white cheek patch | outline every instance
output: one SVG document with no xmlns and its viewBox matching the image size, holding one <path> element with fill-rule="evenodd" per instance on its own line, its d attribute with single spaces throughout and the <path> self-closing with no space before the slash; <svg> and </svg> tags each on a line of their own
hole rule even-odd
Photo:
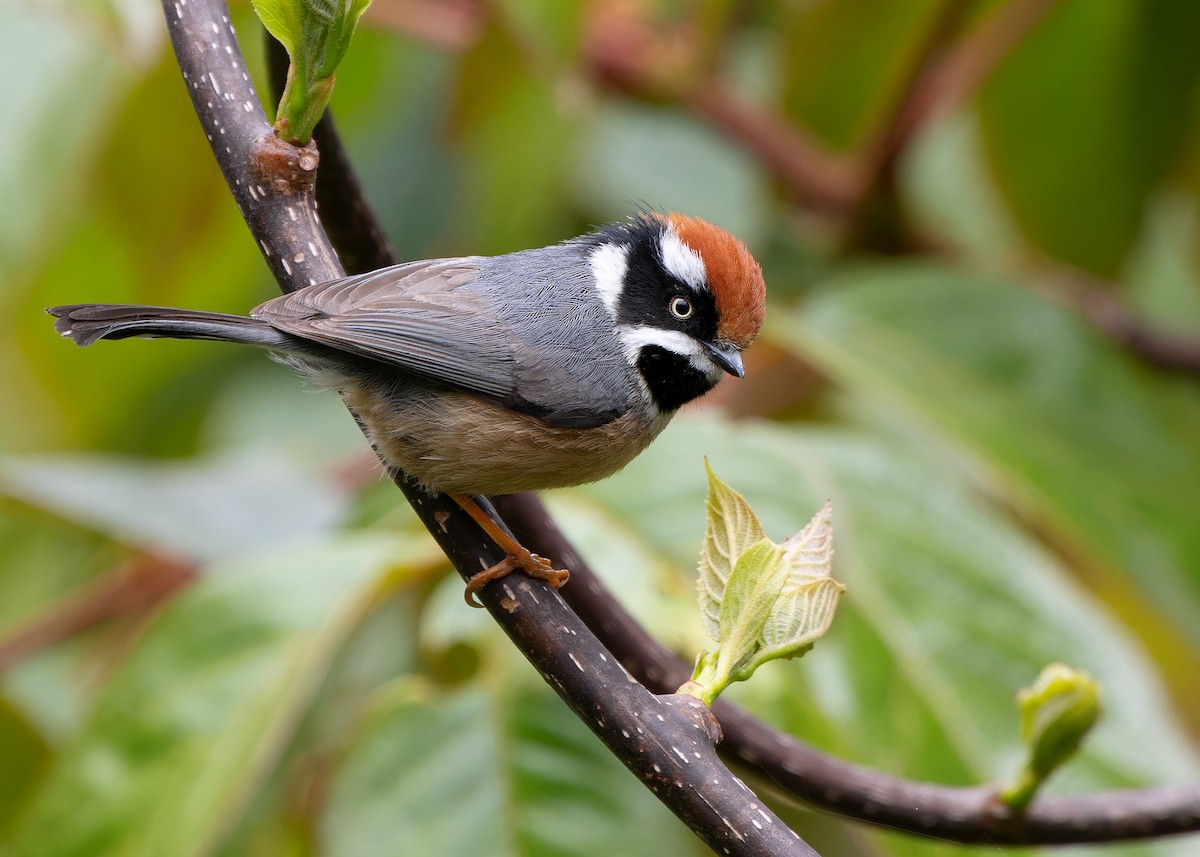
<svg viewBox="0 0 1200 857">
<path fill-rule="evenodd" d="M 611 315 L 616 318 L 618 302 L 624 287 L 625 276 L 628 268 L 628 245 L 605 244 L 594 250 L 590 258 L 591 271 L 601 298 Z"/>
<path fill-rule="evenodd" d="M 662 232 L 660 240 L 663 265 L 667 272 L 695 290 L 707 290 L 707 275 L 704 263 L 698 253 L 686 245 L 672 229 Z"/>
<path fill-rule="evenodd" d="M 723 370 L 712 358 L 702 344 L 690 336 L 680 331 L 644 326 L 618 326 L 618 334 L 627 360 L 631 366 L 636 366 L 641 350 L 648 346 L 656 346 L 685 357 L 694 368 L 705 374 L 715 382 L 723 376 Z"/>
</svg>

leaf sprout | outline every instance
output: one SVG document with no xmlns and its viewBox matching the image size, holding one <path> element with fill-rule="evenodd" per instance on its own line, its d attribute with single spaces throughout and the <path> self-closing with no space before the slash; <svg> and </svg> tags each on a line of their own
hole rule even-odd
<svg viewBox="0 0 1200 857">
<path fill-rule="evenodd" d="M 706 461 L 708 480 L 707 525 L 699 563 L 698 593 L 701 616 L 707 633 L 719 644 L 716 652 L 701 652 L 691 679 L 678 690 L 711 704 L 730 682 L 746 680 L 760 665 L 775 659 L 800 657 L 829 629 L 843 585 L 832 579 L 832 505 L 828 500 L 802 531 L 778 545 L 764 535 L 760 522 L 744 497 L 718 478 Z"/>
</svg>

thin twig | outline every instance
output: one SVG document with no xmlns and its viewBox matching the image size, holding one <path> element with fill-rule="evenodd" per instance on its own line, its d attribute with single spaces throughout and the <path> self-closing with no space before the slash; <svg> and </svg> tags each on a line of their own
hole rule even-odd
<svg viewBox="0 0 1200 857">
<path fill-rule="evenodd" d="M 1147 365 L 1171 373 L 1192 376 L 1200 375 L 1200 338 L 1164 330 L 1141 318 L 1121 299 L 1116 286 L 1100 284 L 1078 275 L 1063 274 L 1052 277 L 1059 295 L 1093 326 Z"/>
<path fill-rule="evenodd" d="M 845 248 L 857 248 L 892 254 L 910 251 L 912 242 L 906 228 L 906 221 L 897 184 L 896 166 L 917 126 L 911 121 L 909 108 L 923 88 L 922 84 L 930 69 L 956 35 L 975 0 L 944 0 L 899 90 L 899 97 L 876 139 L 865 146 L 859 158 L 860 179 L 858 196 L 849 207 L 841 228 Z"/>
<path fill-rule="evenodd" d="M 862 177 L 853 160 L 831 153 L 793 123 L 786 122 L 773 112 L 739 98 L 721 79 L 714 78 L 689 90 L 682 99 L 696 115 L 707 121 L 757 159 L 761 167 L 790 191 L 793 196 L 815 212 L 833 214 L 844 212 L 860 194 Z"/>
<path fill-rule="evenodd" d="M 148 613 L 195 579 L 193 569 L 186 564 L 159 556 L 150 556 L 131 560 L 52 605 L 51 609 L 14 630 L 0 640 L 0 673 L 20 661 L 103 621 L 120 616 Z"/>
<path fill-rule="evenodd" d="M 887 136 L 890 140 L 889 150 L 903 150 L 916 131 L 935 116 L 944 115 L 958 108 L 985 82 L 1008 55 L 1045 17 L 1058 0 L 1012 0 L 957 42 L 921 76 Z"/>
<path fill-rule="evenodd" d="M 852 243 L 890 250 L 913 243 L 905 236 L 898 246 L 896 231 L 904 225 L 874 223 L 880 213 L 893 218 L 900 209 L 896 170 L 914 138 L 933 118 L 948 114 L 960 106 L 988 77 L 1055 4 L 1055 0 L 1012 0 L 962 38 L 954 39 L 975 2 L 971 0 L 949 0 L 932 26 L 890 119 L 860 157 L 860 194 L 851 207 L 847 232 Z M 880 241 L 888 246 L 876 247 Z"/>
<path fill-rule="evenodd" d="M 832 213 L 843 211 L 860 196 L 857 172 L 852 162 L 830 152 L 804 130 L 767 109 L 745 102 L 723 79 L 707 73 L 697 79 L 696 72 L 704 62 L 694 45 L 685 39 L 671 38 L 674 32 L 660 32 L 640 16 L 645 11 L 637 7 L 617 11 L 601 3 L 590 18 L 585 33 L 583 54 L 589 75 L 599 83 L 637 98 L 678 102 L 689 106 L 696 114 L 757 157 L 764 168 L 782 184 L 791 195 L 817 211 Z"/>
</svg>

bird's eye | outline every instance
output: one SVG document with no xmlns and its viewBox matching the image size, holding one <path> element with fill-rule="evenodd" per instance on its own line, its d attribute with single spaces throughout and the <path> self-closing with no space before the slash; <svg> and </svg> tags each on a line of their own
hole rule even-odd
<svg viewBox="0 0 1200 857">
<path fill-rule="evenodd" d="M 669 305 L 669 310 L 674 317 L 681 320 L 686 319 L 692 315 L 693 311 L 693 307 L 690 301 L 681 296 L 676 296 L 671 301 Z"/>
</svg>

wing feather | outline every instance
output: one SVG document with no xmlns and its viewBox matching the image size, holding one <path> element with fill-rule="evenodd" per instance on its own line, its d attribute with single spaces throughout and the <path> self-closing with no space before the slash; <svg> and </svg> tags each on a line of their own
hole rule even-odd
<svg viewBox="0 0 1200 857">
<path fill-rule="evenodd" d="M 509 339 L 497 330 L 496 314 L 487 293 L 470 287 L 480 274 L 480 256 L 408 263 L 305 288 L 269 301 L 254 310 L 252 315 L 289 334 L 356 355 L 392 365 L 441 383 L 503 399 L 513 394 L 515 370 Z"/>
</svg>

